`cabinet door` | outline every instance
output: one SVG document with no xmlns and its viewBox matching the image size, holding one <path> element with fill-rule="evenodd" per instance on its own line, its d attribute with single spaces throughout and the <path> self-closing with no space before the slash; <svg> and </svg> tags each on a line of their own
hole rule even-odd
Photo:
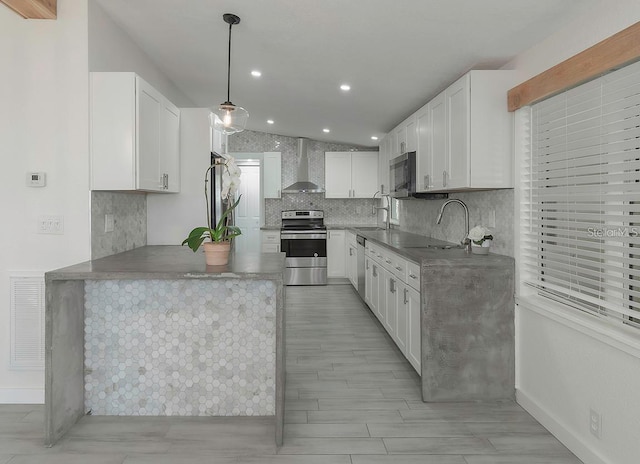
<svg viewBox="0 0 640 464">
<path fill-rule="evenodd" d="M 406 143 L 405 148 L 406 152 L 411 152 L 417 150 L 417 125 L 416 116 L 414 113 L 405 123 L 405 137 Z"/>
<path fill-rule="evenodd" d="M 351 152 L 325 152 L 325 198 L 349 198 L 351 195 Z"/>
<path fill-rule="evenodd" d="M 426 105 L 419 110 L 416 116 L 417 134 L 416 161 L 417 179 L 417 191 L 426 191 L 431 188 L 433 180 L 433 172 L 432 155 L 429 146 L 431 142 L 431 130 L 428 105 Z"/>
<path fill-rule="evenodd" d="M 353 198 L 371 198 L 379 190 L 378 185 L 378 152 L 353 152 L 351 159 L 351 185 Z"/>
<path fill-rule="evenodd" d="M 380 265 L 378 265 L 378 273 L 379 277 L 378 284 L 378 297 L 377 316 L 381 323 L 386 327 L 387 307 L 387 300 L 388 286 L 389 272 Z"/>
<path fill-rule="evenodd" d="M 397 145 L 396 151 L 399 155 L 407 152 L 407 140 L 406 127 L 404 121 L 400 126 L 394 129 L 395 136 L 395 141 Z"/>
<path fill-rule="evenodd" d="M 272 243 L 264 243 L 263 241 L 262 245 L 261 250 L 262 248 L 262 253 L 276 253 L 280 252 L 280 244 Z"/>
<path fill-rule="evenodd" d="M 136 112 L 137 142 L 137 188 L 142 190 L 155 191 L 164 191 L 164 179 L 161 164 L 160 142 L 161 138 L 161 121 L 163 117 L 163 96 L 141 78 L 136 77 L 136 95 L 137 99 Z"/>
<path fill-rule="evenodd" d="M 445 188 L 453 188 L 468 187 L 470 183 L 470 134 L 469 130 L 470 116 L 470 77 L 468 73 L 449 87 L 445 92 L 447 104 L 448 132 L 447 136 L 448 168 Z"/>
<path fill-rule="evenodd" d="M 409 287 L 407 290 L 407 315 L 408 319 L 407 336 L 408 334 L 407 344 L 406 357 L 420 376 L 421 374 L 421 320 L 420 293 Z"/>
<path fill-rule="evenodd" d="M 396 319 L 397 323 L 395 340 L 398 347 L 406 357 L 407 353 L 408 327 L 408 289 L 407 285 L 400 281 L 398 281 L 398 288 L 395 294 L 396 298 Z"/>
<path fill-rule="evenodd" d="M 392 273 L 387 270 L 385 274 L 386 306 L 386 315 L 384 325 L 392 339 L 396 340 L 397 336 L 397 303 L 398 281 L 397 277 Z"/>
<path fill-rule="evenodd" d="M 346 277 L 346 267 L 345 244 L 345 230 L 330 230 L 327 235 L 327 273 L 328 277 Z"/>
<path fill-rule="evenodd" d="M 347 242 L 346 248 L 348 249 L 347 260 L 347 276 L 356 290 L 358 286 L 358 267 L 357 248 Z"/>
<path fill-rule="evenodd" d="M 365 301 L 369 306 L 375 314 L 375 311 L 373 311 L 372 292 L 372 286 L 373 284 L 372 279 L 373 269 L 372 262 L 367 255 L 365 258 Z"/>
<path fill-rule="evenodd" d="M 389 193 L 390 178 L 389 161 L 389 151 L 390 137 L 387 135 L 382 141 L 379 146 L 378 159 L 378 189 L 381 193 L 385 194 Z"/>
<path fill-rule="evenodd" d="M 264 152 L 263 173 L 264 198 L 281 198 L 281 193 L 282 176 L 281 173 L 281 152 Z"/>
<path fill-rule="evenodd" d="M 446 110 L 447 108 L 444 91 L 431 101 L 428 105 L 428 116 L 431 129 L 430 139 L 428 143 L 429 153 L 432 164 L 432 174 L 430 178 L 430 183 L 434 189 L 441 189 L 445 187 L 444 179 L 449 168 L 447 162 L 448 158 L 447 153 L 447 117 Z"/>
<path fill-rule="evenodd" d="M 161 174 L 166 175 L 164 186 L 164 190 L 168 192 L 175 193 L 180 192 L 180 141 L 179 137 L 180 131 L 180 110 L 166 99 L 163 98 L 161 128 L 161 144 L 160 148 L 161 154 Z"/>
</svg>

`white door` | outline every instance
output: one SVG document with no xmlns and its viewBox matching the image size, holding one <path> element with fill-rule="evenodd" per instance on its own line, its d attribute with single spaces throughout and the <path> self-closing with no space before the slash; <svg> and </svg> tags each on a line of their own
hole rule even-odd
<svg viewBox="0 0 640 464">
<path fill-rule="evenodd" d="M 235 224 L 241 229 L 242 234 L 235 239 L 235 251 L 238 253 L 260 253 L 261 238 L 260 231 L 260 165 L 240 165 L 241 175 L 241 183 L 237 194 L 242 194 L 242 198 L 238 206 L 235 211 Z"/>
</svg>

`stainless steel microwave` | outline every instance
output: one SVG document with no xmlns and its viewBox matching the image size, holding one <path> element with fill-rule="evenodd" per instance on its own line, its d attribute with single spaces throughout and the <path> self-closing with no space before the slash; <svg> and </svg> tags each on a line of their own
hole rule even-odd
<svg viewBox="0 0 640 464">
<path fill-rule="evenodd" d="M 408 152 L 391 160 L 390 163 L 390 196 L 396 198 L 411 198 L 416 191 L 416 151 Z"/>
</svg>

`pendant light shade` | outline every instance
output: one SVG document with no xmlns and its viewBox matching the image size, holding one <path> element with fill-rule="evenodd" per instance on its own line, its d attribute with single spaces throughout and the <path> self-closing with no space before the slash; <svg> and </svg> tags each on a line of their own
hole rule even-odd
<svg viewBox="0 0 640 464">
<path fill-rule="evenodd" d="M 224 14 L 223 19 L 229 26 L 228 57 L 227 90 L 227 98 L 225 102 L 220 104 L 217 109 L 211 109 L 210 122 L 211 126 L 227 135 L 233 134 L 244 130 L 249 116 L 248 112 L 242 107 L 234 105 L 230 100 L 230 80 L 231 58 L 231 31 L 233 25 L 239 24 L 240 20 L 238 16 L 231 14 Z"/>
</svg>

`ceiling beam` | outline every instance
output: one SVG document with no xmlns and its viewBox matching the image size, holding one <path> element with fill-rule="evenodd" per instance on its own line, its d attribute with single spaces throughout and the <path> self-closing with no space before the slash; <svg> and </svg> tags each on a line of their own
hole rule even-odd
<svg viewBox="0 0 640 464">
<path fill-rule="evenodd" d="M 0 3 L 2 3 L 26 19 L 57 19 L 57 0 L 0 0 Z"/>
<path fill-rule="evenodd" d="M 585 50 L 515 87 L 508 92 L 508 111 L 514 111 L 522 107 L 536 102 L 600 76 L 615 69 L 640 59 L 640 21 L 608 38 Z"/>
</svg>

